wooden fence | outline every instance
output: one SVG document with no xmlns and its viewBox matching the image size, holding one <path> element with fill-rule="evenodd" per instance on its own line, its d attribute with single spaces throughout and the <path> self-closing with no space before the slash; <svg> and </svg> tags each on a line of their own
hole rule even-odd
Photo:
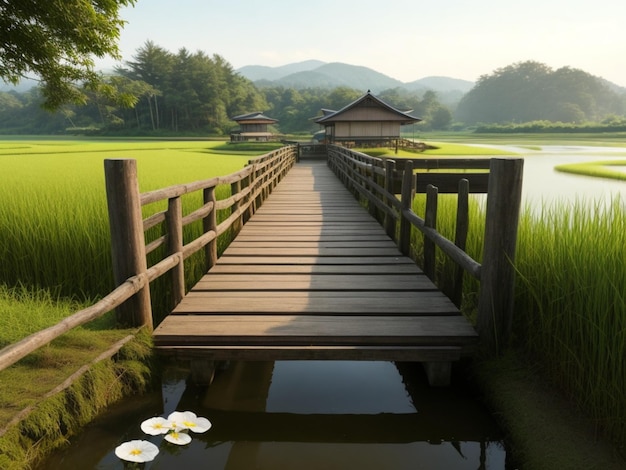
<svg viewBox="0 0 626 470">
<path fill-rule="evenodd" d="M 0 370 L 4 369 L 73 328 L 92 321 L 116 308 L 120 324 L 153 329 L 149 290 L 150 282 L 169 272 L 172 286 L 173 302 L 177 304 L 184 295 L 184 260 L 201 249 L 206 249 L 207 270 L 217 259 L 217 237 L 231 229 L 235 235 L 243 222 L 252 215 L 295 162 L 297 157 L 297 146 L 287 146 L 250 161 L 244 169 L 233 174 L 166 188 L 141 194 L 138 187 L 136 161 L 131 159 L 108 160 L 104 162 L 112 242 L 113 268 L 117 288 L 95 304 L 66 318 L 59 323 L 0 350 Z M 202 206 L 183 217 L 181 197 L 200 190 L 203 196 Z M 199 220 L 203 221 L 203 234 L 183 245 L 183 227 Z M 167 209 L 142 219 L 142 206 L 167 200 Z M 145 257 L 160 247 L 165 247 L 165 257 L 149 267 Z M 159 225 L 163 226 L 165 234 L 146 244 L 145 232 Z M 230 184 L 231 194 L 227 199 L 216 200 L 216 187 Z M 216 215 L 218 211 L 229 211 L 230 215 L 218 225 Z"/>
<path fill-rule="evenodd" d="M 434 281 L 436 246 L 458 265 L 451 299 L 459 306 L 461 298 L 463 271 L 480 281 L 477 327 L 484 349 L 496 354 L 501 345 L 507 342 L 511 328 L 515 274 L 514 266 L 523 172 L 523 158 L 463 159 L 454 158 L 444 159 L 397 160 L 376 158 L 341 147 L 328 145 L 328 164 L 348 188 L 366 202 L 372 215 L 380 218 L 388 235 L 396 241 L 403 254 L 409 255 L 411 230 L 413 226 L 424 235 L 424 271 Z M 487 193 L 486 215 L 482 264 L 471 258 L 464 250 L 469 224 L 468 198 L 470 193 Z M 436 229 L 438 193 L 458 193 L 455 241 L 445 238 Z M 426 211 L 423 220 L 412 211 L 415 192 L 426 193 Z M 415 173 L 416 169 L 437 171 Z"/>
</svg>

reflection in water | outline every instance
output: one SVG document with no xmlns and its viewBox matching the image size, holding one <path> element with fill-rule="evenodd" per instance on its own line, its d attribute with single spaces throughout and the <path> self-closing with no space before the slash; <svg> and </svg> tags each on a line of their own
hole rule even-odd
<svg viewBox="0 0 626 470">
<path fill-rule="evenodd" d="M 487 412 L 469 396 L 462 383 L 455 383 L 449 388 L 429 388 L 419 365 L 381 362 L 314 361 L 286 361 L 282 362 L 235 362 L 219 373 L 210 388 L 185 384 L 178 375 L 164 381 L 162 393 L 148 396 L 115 408 L 94 423 L 64 452 L 54 456 L 39 469 L 121 469 L 125 466 L 113 454 L 114 447 L 128 439 L 147 439 L 159 446 L 161 451 L 156 460 L 144 465 L 145 469 L 203 468 L 236 470 L 331 469 L 444 469 L 449 470 L 506 469 L 506 453 L 501 443 L 501 433 Z M 161 436 L 145 437 L 138 428 L 141 421 L 155 415 L 166 415 L 174 410 L 190 410 L 211 420 L 214 426 L 205 434 L 193 434 L 192 443 L 181 448 L 165 442 Z"/>
</svg>

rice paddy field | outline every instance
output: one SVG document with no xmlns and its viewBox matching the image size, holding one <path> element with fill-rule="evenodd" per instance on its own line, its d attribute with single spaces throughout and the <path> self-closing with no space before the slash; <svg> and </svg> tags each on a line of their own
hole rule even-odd
<svg viewBox="0 0 626 470">
<path fill-rule="evenodd" d="M 103 165 L 104 158 L 132 158 L 137 159 L 140 189 L 144 191 L 234 172 L 242 168 L 250 158 L 272 150 L 266 147 L 239 147 L 234 151 L 222 142 L 198 141 L 72 141 L 2 140 L 0 144 L 0 260 L 0 286 L 0 347 L 56 322 L 75 308 L 108 293 L 113 287 Z M 605 432 L 622 450 L 626 441 L 626 361 L 626 300 L 624 290 L 626 283 L 626 201 L 617 200 L 600 207 L 593 201 L 587 201 L 572 208 L 557 204 L 544 206 L 538 215 L 522 213 L 518 242 L 514 340 L 576 404 L 582 411 L 591 417 L 599 432 Z M 474 207 L 467 251 L 476 259 L 481 259 L 482 212 L 480 207 Z M 465 282 L 464 309 L 471 317 L 477 294 L 477 283 Z M 445 201 L 440 204 L 439 231 L 453 233 L 454 225 Z M 441 284 L 445 285 L 452 271 L 445 260 L 438 259 L 438 271 Z M 443 143 L 438 155 L 458 155 L 472 153 L 456 145 L 447 149 Z M 38 314 L 38 301 L 55 304 L 42 310 L 54 311 L 54 315 Z M 416 254 L 420 252 L 420 236 L 414 238 Z M 420 200 L 416 200 L 415 212 L 423 213 Z M 57 307 L 67 301 L 69 307 Z"/>
</svg>

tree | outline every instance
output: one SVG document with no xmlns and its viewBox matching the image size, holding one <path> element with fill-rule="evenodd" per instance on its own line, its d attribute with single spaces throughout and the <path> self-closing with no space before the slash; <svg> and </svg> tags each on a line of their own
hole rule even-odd
<svg viewBox="0 0 626 470">
<path fill-rule="evenodd" d="M 545 120 L 572 122 L 579 122 L 587 120 L 597 120 L 608 114 L 620 113 L 623 109 L 622 103 L 618 94 L 610 89 L 599 79 L 581 70 L 564 67 L 554 71 L 543 63 L 528 61 L 514 64 L 497 70 L 492 74 L 481 76 L 474 88 L 467 93 L 460 102 L 456 111 L 457 119 L 466 123 L 482 123 L 527 122 Z"/>
<path fill-rule="evenodd" d="M 124 21 L 119 18 L 119 9 L 124 6 L 134 5 L 137 0 L 0 0 L 0 78 L 15 85 L 22 78 L 34 73 L 42 83 L 43 106 L 53 110 L 66 103 L 84 103 L 86 98 L 80 86 L 100 87 L 101 92 L 113 92 L 102 84 L 100 75 L 95 71 L 93 56 L 101 58 L 108 56 L 120 59 L 117 41 Z"/>
</svg>

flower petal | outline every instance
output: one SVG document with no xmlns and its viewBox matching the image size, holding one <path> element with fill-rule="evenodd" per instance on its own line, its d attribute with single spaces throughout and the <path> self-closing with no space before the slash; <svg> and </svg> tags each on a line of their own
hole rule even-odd
<svg viewBox="0 0 626 470">
<path fill-rule="evenodd" d="M 158 447 L 150 442 L 143 440 L 133 440 L 121 444 L 114 450 L 117 457 L 123 460 L 140 463 L 152 461 L 159 452 Z"/>
<path fill-rule="evenodd" d="M 141 423 L 141 428 L 144 433 L 151 435 L 158 435 L 166 433 L 173 428 L 171 422 L 161 417 L 153 417 Z"/>
<path fill-rule="evenodd" d="M 181 432 L 174 431 L 169 433 L 165 436 L 165 440 L 171 443 L 178 445 L 185 445 L 191 442 L 192 438 L 189 434 Z"/>
<path fill-rule="evenodd" d="M 187 421 L 188 415 L 186 413 L 175 411 L 170 414 L 167 419 L 171 424 L 172 429 L 179 430 L 186 429 L 185 422 Z"/>
<path fill-rule="evenodd" d="M 202 417 L 197 417 L 194 423 L 188 427 L 188 429 L 196 433 L 203 433 L 207 431 L 212 427 L 212 423 L 206 418 Z"/>
</svg>

